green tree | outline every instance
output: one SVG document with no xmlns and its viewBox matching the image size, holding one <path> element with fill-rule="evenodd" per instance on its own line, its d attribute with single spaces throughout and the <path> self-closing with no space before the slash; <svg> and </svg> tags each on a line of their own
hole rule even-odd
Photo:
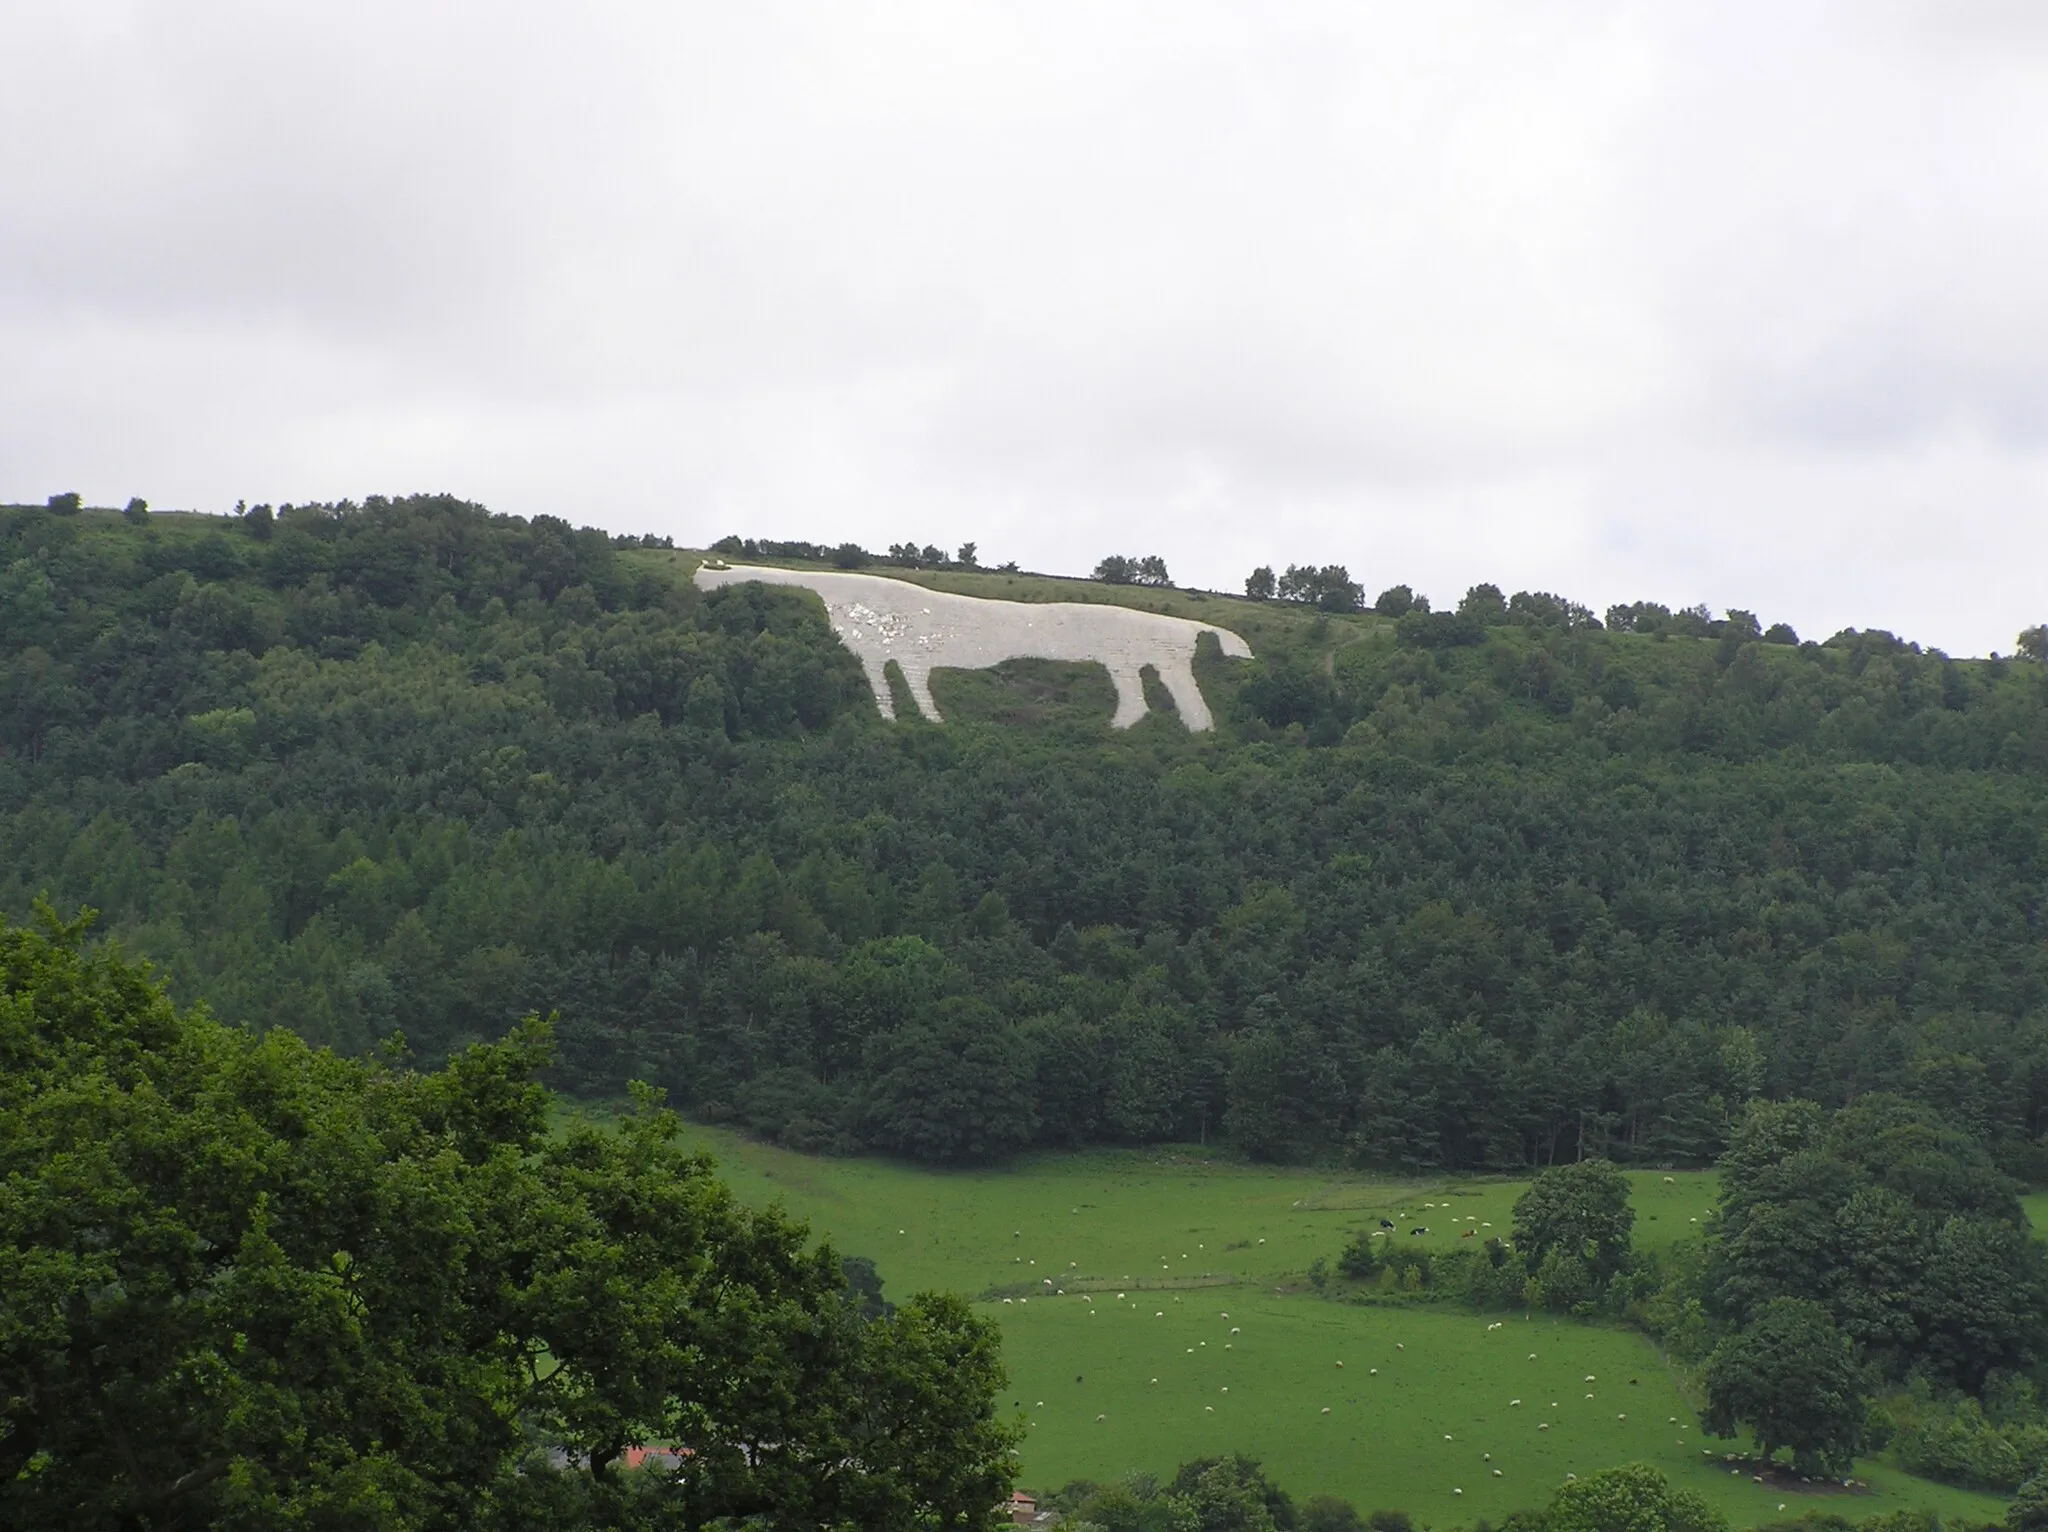
<svg viewBox="0 0 2048 1532">
<path fill-rule="evenodd" d="M 1627 1179 L 1616 1166 L 1606 1160 L 1590 1160 L 1551 1167 L 1541 1171 L 1513 1208 L 1513 1243 L 1533 1274 L 1552 1253 L 1583 1262 L 1595 1289 L 1601 1289 L 1629 1262 L 1634 1217 Z"/>
<path fill-rule="evenodd" d="M 2048 1532 L 2048 1480 L 2037 1476 L 2022 1484 L 2009 1507 L 2005 1520 L 2008 1532 Z"/>
<path fill-rule="evenodd" d="M 2048 662 L 2048 625 L 2037 625 L 2021 630 L 2015 641 L 2016 653 L 2022 658 L 2037 662 Z"/>
<path fill-rule="evenodd" d="M 1255 568 L 1245 581 L 1245 594 L 1251 599 L 1263 601 L 1273 599 L 1275 592 L 1275 573 L 1271 566 L 1262 565 Z"/>
<path fill-rule="evenodd" d="M 1296 1525 L 1300 1532 L 1366 1532 L 1366 1523 L 1350 1502 L 1333 1495 L 1317 1495 L 1303 1502 L 1297 1510 Z"/>
<path fill-rule="evenodd" d="M 1404 616 L 1417 607 L 1417 598 L 1411 587 L 1403 583 L 1383 590 L 1374 601 L 1373 609 L 1378 615 L 1394 619 Z"/>
<path fill-rule="evenodd" d="M 1181 1465 L 1165 1494 L 1183 1508 L 1190 1532 L 1292 1532 L 1298 1523 L 1291 1497 L 1268 1478 L 1258 1460 L 1240 1453 L 1220 1457 L 1196 1459 Z"/>
<path fill-rule="evenodd" d="M 1638 1463 L 1596 1472 L 1566 1484 L 1553 1497 L 1542 1519 L 1546 1532 L 1725 1532 L 1726 1521 L 1694 1491 L 1673 1488 L 1662 1474 L 1647 1465 Z"/>
<path fill-rule="evenodd" d="M 1457 616 L 1482 625 L 1493 625 L 1504 621 L 1508 614 L 1507 602 L 1499 587 L 1490 583 L 1480 583 L 1469 588 L 1457 607 Z"/>
<path fill-rule="evenodd" d="M 1803 1299 L 1771 1299 L 1747 1327 L 1719 1343 L 1706 1368 L 1707 1407 L 1702 1424 L 1716 1436 L 1731 1437 L 1746 1425 L 1762 1455 L 1769 1456 L 1782 1447 L 1791 1448 L 1796 1471 L 1810 1475 L 1847 1473 L 1865 1440 L 1865 1407 L 1854 1350 L 1821 1304 Z"/>
<path fill-rule="evenodd" d="M 42 930 L 0 930 L 0 1524 L 21 1528 L 326 1526 L 389 1529 L 667 1525 L 755 1515 L 830 1527 L 983 1526 L 1009 1482 L 1012 1431 L 993 1414 L 1002 1375 L 995 1333 L 956 1300 L 923 1295 L 871 1322 L 846 1301 L 839 1259 L 777 1213 L 742 1210 L 647 1093 L 616 1128 L 549 1133 L 550 1094 L 534 1080 L 552 1054 L 546 1027 L 530 1021 L 505 1042 L 466 1048 L 434 1074 L 335 1057 L 278 1028 L 258 1036 L 174 1007 L 146 972 L 46 914 Z M 626 1447 L 669 1442 L 690 1450 L 687 1474 L 619 1474 Z"/>
<path fill-rule="evenodd" d="M 876 1036 L 866 1048 L 865 1063 L 870 1079 L 864 1121 L 871 1143 L 926 1161 L 961 1163 L 985 1161 L 1011 1153 L 1029 1143 L 1034 1126 L 1030 1060 L 1022 1037 L 981 1000 L 955 997 L 939 1002 L 924 1017 Z"/>
</svg>

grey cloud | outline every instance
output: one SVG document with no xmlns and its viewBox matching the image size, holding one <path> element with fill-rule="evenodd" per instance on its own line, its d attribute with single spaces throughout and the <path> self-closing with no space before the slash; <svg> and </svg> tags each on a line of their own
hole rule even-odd
<svg viewBox="0 0 2048 1532">
<path fill-rule="evenodd" d="M 1142 540 L 1186 578 L 1233 586 L 1252 562 L 1315 558 L 1452 597 L 1473 581 L 1776 609 L 1806 629 L 1857 616 L 1960 650 L 1996 648 L 2043 613 L 2011 571 L 2048 554 L 2039 506 L 2048 483 L 2048 222 L 2048 40 L 2029 5 L 1608 3 L 1569 7 L 1154 4 L 619 5 L 573 12 L 527 0 L 327 8 L 55 0 L 0 12 L 0 55 L 24 62 L 0 109 L 0 497 L 38 497 L 56 486 L 202 506 L 427 487 L 697 540 L 733 530 L 958 542 L 1066 570 Z"/>
</svg>

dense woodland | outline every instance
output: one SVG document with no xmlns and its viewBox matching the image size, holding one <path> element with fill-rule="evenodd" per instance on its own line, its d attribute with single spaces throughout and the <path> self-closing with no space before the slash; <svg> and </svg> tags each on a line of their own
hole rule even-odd
<svg viewBox="0 0 2048 1532">
<path fill-rule="evenodd" d="M 1332 1156 L 1395 1166 L 1519 1166 L 1582 1157 L 1704 1163 L 1755 1095 L 1840 1103 L 1878 1089 L 1931 1105 L 2026 1169 L 2048 1122 L 2048 671 L 2030 659 L 1959 661 L 1875 631 L 1798 644 L 1788 628 L 1637 604 L 1608 625 L 1558 597 L 1478 588 L 1455 610 L 1382 612 L 1122 588 L 1245 632 L 1260 660 L 1197 662 L 1220 728 L 1192 737 L 1167 716 L 1112 734 L 1106 680 L 1071 666 L 939 678 L 948 724 L 884 723 L 814 600 L 784 589 L 694 590 L 689 554 L 436 497 L 203 517 L 33 507 L 0 511 L 0 911 L 19 918 L 39 893 L 77 909 L 226 1019 L 365 1054 L 394 1035 L 430 1064 L 535 1012 L 558 1014 L 560 1086 L 600 1096 L 647 1078 L 687 1109 L 815 1150 L 881 1149 L 935 1162 L 997 1156 L 1029 1146 L 1208 1138 L 1277 1160 Z M 1027 581 L 1015 593 L 1103 600 L 1103 588 Z M 994 572 L 948 588 L 1010 594 Z"/>
</svg>

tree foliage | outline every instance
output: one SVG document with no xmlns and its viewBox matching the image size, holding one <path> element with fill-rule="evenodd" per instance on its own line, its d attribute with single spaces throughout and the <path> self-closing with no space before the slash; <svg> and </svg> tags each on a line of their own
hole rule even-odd
<svg viewBox="0 0 2048 1532">
<path fill-rule="evenodd" d="M 174 994 L 255 1028 L 281 1021 L 355 1057 L 399 1031 L 432 1063 L 538 1012 L 558 1014 L 554 1084 L 603 1096 L 642 1076 L 690 1109 L 803 1148 L 970 1158 L 1041 1145 L 1228 1137 L 1267 1158 L 1345 1157 L 1406 1170 L 1711 1161 L 1756 1096 L 1836 1102 L 1882 1090 L 1923 1103 L 2024 1168 L 2048 1126 L 2048 794 L 2048 672 L 2035 664 L 1957 661 L 1870 631 L 1805 645 L 1769 642 L 1738 616 L 1615 631 L 1543 592 L 1477 597 L 1469 612 L 1313 613 L 1207 597 L 1209 616 L 1251 624 L 1257 661 L 1199 661 L 1220 728 L 879 724 L 860 669 L 801 592 L 748 586 L 699 593 L 669 549 L 437 497 L 250 509 L 235 518 L 0 510 L 0 909 L 19 918 L 38 893 L 104 910 L 107 929 L 158 963 Z"/>
<path fill-rule="evenodd" d="M 1356 1527 L 1360 1524 L 1350 1505 L 1331 1496 L 1311 1501 L 1307 1519 L 1298 1513 L 1292 1498 L 1268 1478 L 1257 1460 L 1240 1454 L 1195 1459 L 1180 1466 L 1171 1482 L 1163 1485 L 1146 1475 L 1133 1475 L 1113 1485 L 1070 1484 L 1053 1499 L 1072 1524 L 1105 1532 L 1288 1532 Z"/>
<path fill-rule="evenodd" d="M 1970 1136 L 1941 1122 L 1926 1106 L 1876 1093 L 1830 1115 L 1805 1102 L 1757 1103 L 1739 1127 L 1722 1162 L 1722 1205 L 1709 1242 L 1705 1278 L 1709 1305 L 1732 1327 L 1750 1326 L 1781 1299 L 1818 1304 L 1880 1375 L 1899 1380 L 1914 1372 L 1975 1392 L 1995 1369 L 2022 1367 L 2043 1353 L 2042 1307 L 2048 1304 L 2048 1262 L 2026 1230 L 2013 1185 Z"/>
<path fill-rule="evenodd" d="M 1673 1488 L 1662 1474 L 1647 1465 L 1636 1463 L 1592 1473 L 1563 1485 L 1537 1520 L 1542 1532 L 1725 1532 L 1726 1521 L 1694 1491 Z"/>
<path fill-rule="evenodd" d="M 258 1036 L 173 1005 L 145 971 L 47 916 L 42 930 L 0 927 L 0 1511 L 10 1528 L 391 1528 L 694 1526 L 759 1513 L 786 1523 L 872 1528 L 980 1527 L 1009 1482 L 1012 1433 L 992 1412 L 1002 1375 L 994 1331 L 955 1299 L 921 1294 L 893 1312 L 867 1313 L 846 1298 L 840 1259 L 776 1213 L 741 1209 L 646 1093 L 613 1130 L 548 1131 L 547 1028 L 531 1021 L 501 1043 L 470 1045 L 432 1074 L 314 1049 L 282 1028 Z M 649 1443 L 682 1450 L 679 1466 L 622 1473 L 628 1448 Z"/>
<path fill-rule="evenodd" d="M 1603 1160 L 1591 1160 L 1547 1168 L 1538 1175 L 1513 1207 L 1513 1245 L 1534 1270 L 1555 1250 L 1583 1262 L 1594 1285 L 1605 1286 L 1628 1262 L 1634 1216 L 1627 1179 L 1613 1163 Z"/>
<path fill-rule="evenodd" d="M 1854 1350 L 1822 1305 L 1808 1300 L 1780 1297 L 1768 1301 L 1742 1330 L 1720 1343 L 1708 1363 L 1705 1379 L 1708 1403 L 1702 1419 L 1708 1429 L 1725 1438 L 1747 1426 L 1761 1455 L 1768 1457 L 1781 1447 L 1792 1449 L 1794 1470 L 1804 1475 L 1847 1473 L 1864 1442 L 1865 1407 Z"/>
</svg>

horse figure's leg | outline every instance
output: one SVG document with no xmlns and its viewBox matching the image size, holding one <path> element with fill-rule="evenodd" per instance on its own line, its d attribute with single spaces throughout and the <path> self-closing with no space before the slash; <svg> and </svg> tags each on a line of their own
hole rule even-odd
<svg viewBox="0 0 2048 1532">
<path fill-rule="evenodd" d="M 930 666 L 928 662 L 899 659 L 906 684 L 919 710 L 928 721 L 940 724 L 944 720 L 929 689 Z"/>
<path fill-rule="evenodd" d="M 886 675 L 886 656 L 861 649 L 859 655 L 864 671 L 873 691 L 879 713 L 886 720 L 894 721 L 896 716 L 893 697 Z"/>
<path fill-rule="evenodd" d="M 1177 650 L 1157 657 L 1156 664 L 1162 683 L 1173 699 L 1181 721 L 1191 731 L 1204 731 L 1213 727 L 1213 718 L 1192 673 L 1192 654 Z"/>
<path fill-rule="evenodd" d="M 1148 710 L 1138 663 L 1118 658 L 1104 660 L 1116 691 L 1117 705 L 1111 727 L 1122 729 L 1131 727 L 1145 716 Z"/>
</svg>

